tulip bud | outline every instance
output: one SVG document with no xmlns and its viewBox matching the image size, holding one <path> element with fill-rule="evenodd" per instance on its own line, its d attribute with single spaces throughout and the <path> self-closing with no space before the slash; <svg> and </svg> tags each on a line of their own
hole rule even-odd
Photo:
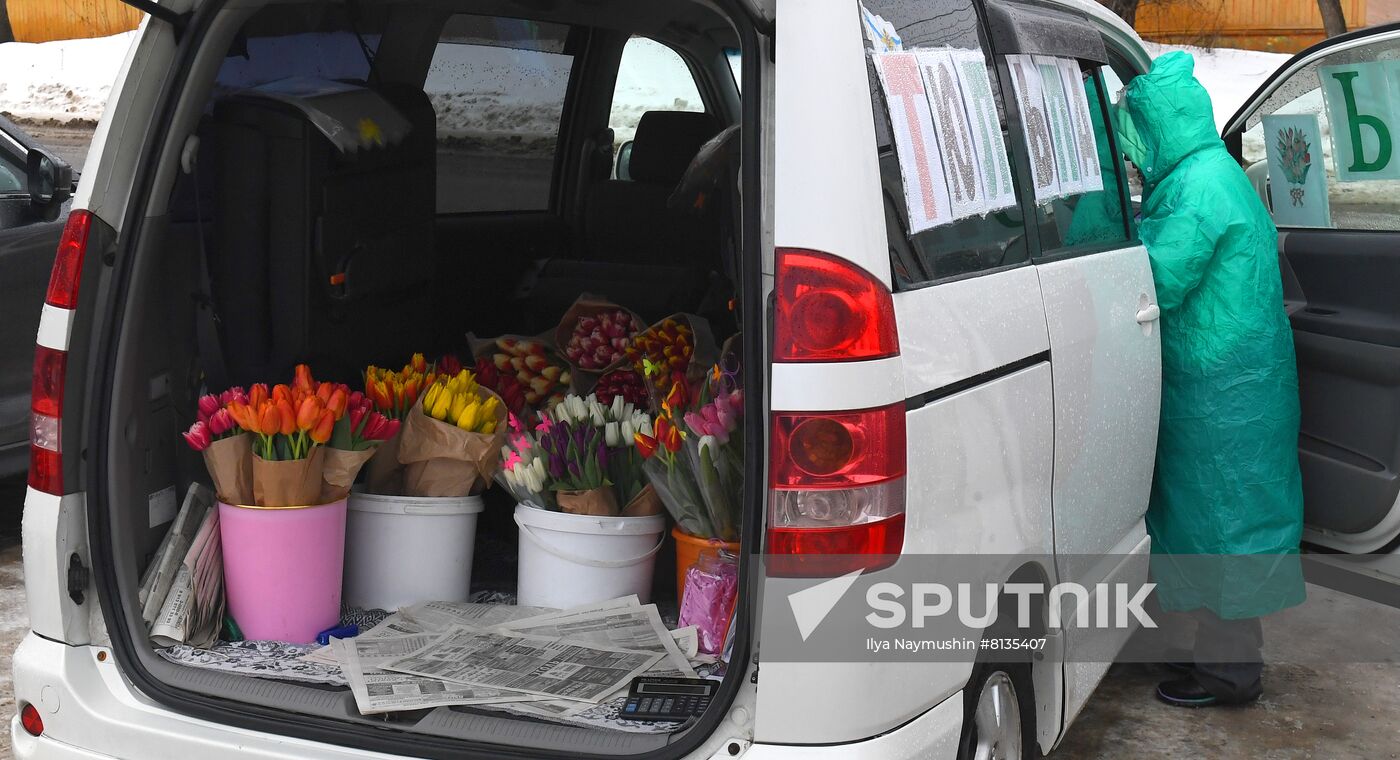
<svg viewBox="0 0 1400 760">
<path fill-rule="evenodd" d="M 318 420 L 310 431 L 310 436 L 313 441 L 318 444 L 324 444 L 328 442 L 332 434 L 336 420 L 334 414 L 328 409 L 323 409 Z"/>
<path fill-rule="evenodd" d="M 614 447 L 621 445 L 621 433 L 619 423 L 615 422 L 610 422 L 605 425 L 605 441 L 607 446 Z"/>
</svg>

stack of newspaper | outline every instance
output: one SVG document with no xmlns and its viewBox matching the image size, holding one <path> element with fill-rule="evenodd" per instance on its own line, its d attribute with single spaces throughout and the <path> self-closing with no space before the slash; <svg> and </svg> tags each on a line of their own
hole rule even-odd
<svg viewBox="0 0 1400 760">
<path fill-rule="evenodd" d="M 151 640 L 160 648 L 183 644 L 199 648 L 211 647 L 218 639 L 224 615 L 223 568 L 217 510 L 211 490 L 195 482 L 190 486 L 183 504 L 142 580 L 138 597 Z"/>
<path fill-rule="evenodd" d="M 480 604 L 432 602 L 406 607 L 355 639 L 333 640 L 330 646 L 307 655 L 306 660 L 339 664 L 363 715 L 453 705 L 476 705 L 541 718 L 567 719 L 624 694 L 633 678 L 640 674 L 696 677 L 689 660 L 696 656 L 696 629 L 667 630 L 654 604 L 643 605 L 633 596 L 564 611 L 544 611 L 536 608 Z"/>
</svg>

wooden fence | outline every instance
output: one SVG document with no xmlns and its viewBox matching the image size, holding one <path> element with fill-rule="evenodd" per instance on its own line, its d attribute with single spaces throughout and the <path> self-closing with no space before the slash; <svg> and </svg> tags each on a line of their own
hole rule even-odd
<svg viewBox="0 0 1400 760">
<path fill-rule="evenodd" d="M 1296 52 L 1326 38 L 1316 0 L 1155 0 L 1151 2 L 1144 0 L 1137 10 L 1135 27 L 1144 38 L 1158 42 L 1207 45 L 1282 52 Z M 1341 5 L 1349 28 L 1359 28 L 1367 24 L 1366 0 L 1342 0 Z"/>
</svg>

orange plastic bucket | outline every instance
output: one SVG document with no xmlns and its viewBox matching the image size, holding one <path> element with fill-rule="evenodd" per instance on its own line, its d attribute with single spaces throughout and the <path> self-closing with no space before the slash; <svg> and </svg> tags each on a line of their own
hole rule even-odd
<svg viewBox="0 0 1400 760">
<path fill-rule="evenodd" d="M 740 547 L 739 542 L 728 542 L 712 539 L 696 537 L 682 531 L 678 526 L 674 526 L 671 532 L 676 541 L 676 590 L 678 603 L 683 597 L 686 575 L 690 567 L 697 562 L 703 550 L 710 547 L 721 548 L 737 554 Z"/>
</svg>

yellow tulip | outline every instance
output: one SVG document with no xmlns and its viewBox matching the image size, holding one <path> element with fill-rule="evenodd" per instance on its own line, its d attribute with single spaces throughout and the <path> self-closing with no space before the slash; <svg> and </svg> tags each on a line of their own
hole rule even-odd
<svg viewBox="0 0 1400 760">
<path fill-rule="evenodd" d="M 441 386 L 434 384 L 428 388 L 423 398 L 423 404 L 424 408 L 431 416 L 431 411 L 441 390 Z"/>
<path fill-rule="evenodd" d="M 468 406 L 466 395 L 453 395 L 448 420 L 456 423 L 461 417 L 465 408 Z"/>
<path fill-rule="evenodd" d="M 451 394 L 439 392 L 432 408 L 430 415 L 434 418 L 440 420 L 446 420 L 451 404 L 452 398 Z"/>
</svg>

